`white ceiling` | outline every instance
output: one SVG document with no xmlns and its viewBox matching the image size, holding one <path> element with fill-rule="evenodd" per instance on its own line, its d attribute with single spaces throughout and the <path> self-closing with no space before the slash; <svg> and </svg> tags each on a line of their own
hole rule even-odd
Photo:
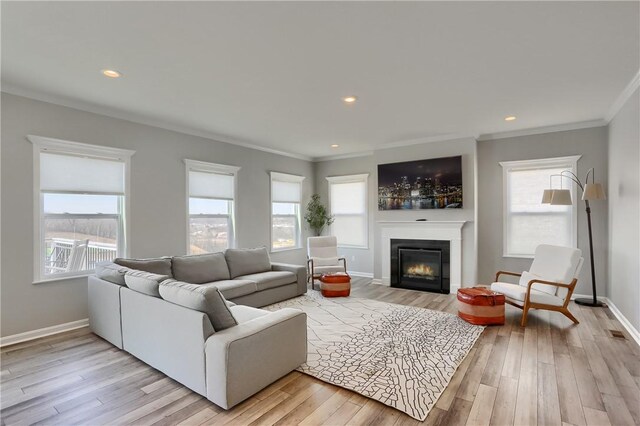
<svg viewBox="0 0 640 426">
<path fill-rule="evenodd" d="M 134 120 L 143 119 L 228 140 L 314 157 L 371 150 L 398 141 L 455 135 L 479 135 L 603 118 L 639 68 L 640 34 L 638 2 L 206 2 L 2 2 L 2 82 L 7 91 L 27 91 L 120 112 Z M 99 74 L 104 67 L 119 70 L 125 76 L 114 81 Z M 343 105 L 340 97 L 353 94 L 360 98 L 355 105 Z M 503 117 L 514 113 L 519 119 L 505 123 Z"/>
</svg>

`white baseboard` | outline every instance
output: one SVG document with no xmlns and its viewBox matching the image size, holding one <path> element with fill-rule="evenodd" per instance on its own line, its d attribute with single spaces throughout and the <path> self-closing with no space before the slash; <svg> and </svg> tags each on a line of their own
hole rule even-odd
<svg viewBox="0 0 640 426">
<path fill-rule="evenodd" d="M 373 278 L 372 280 L 372 284 L 381 285 L 387 285 L 385 284 L 384 284 L 382 280 L 378 278 Z"/>
<path fill-rule="evenodd" d="M 0 338 L 0 347 L 6 346 L 31 340 L 56 334 L 88 326 L 89 322 L 88 318 L 80 320 L 66 323 L 21 333 L 7 336 Z"/>
<path fill-rule="evenodd" d="M 357 277 L 369 278 L 373 278 L 373 273 L 360 272 L 356 271 L 347 271 L 349 275 Z"/>
</svg>

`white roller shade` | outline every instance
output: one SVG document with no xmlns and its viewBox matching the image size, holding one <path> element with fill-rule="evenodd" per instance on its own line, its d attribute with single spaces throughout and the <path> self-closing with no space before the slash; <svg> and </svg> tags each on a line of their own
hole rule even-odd
<svg viewBox="0 0 640 426">
<path fill-rule="evenodd" d="M 336 183 L 330 185 L 330 194 L 331 210 L 332 214 L 364 214 L 366 209 L 365 201 L 366 191 L 366 182 L 350 182 L 348 183 Z"/>
<path fill-rule="evenodd" d="M 289 203 L 300 203 L 301 199 L 301 182 L 292 182 L 284 181 L 272 180 L 272 202 Z"/>
<path fill-rule="evenodd" d="M 61 192 L 80 193 L 113 194 L 123 195 L 125 191 L 125 163 L 120 161 L 84 157 L 71 155 L 57 154 L 42 152 L 40 156 L 40 187 L 42 192 Z"/>
<path fill-rule="evenodd" d="M 234 175 L 193 171 L 189 171 L 189 193 L 190 197 L 223 199 L 228 200 L 233 200 L 234 196 Z"/>
</svg>

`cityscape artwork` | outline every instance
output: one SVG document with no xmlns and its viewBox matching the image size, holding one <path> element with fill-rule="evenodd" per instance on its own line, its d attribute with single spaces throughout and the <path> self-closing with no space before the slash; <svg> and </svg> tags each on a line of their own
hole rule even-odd
<svg viewBox="0 0 640 426">
<path fill-rule="evenodd" d="M 378 210 L 414 210 L 429 209 L 462 208 L 462 156 L 449 157 L 378 165 Z"/>
</svg>

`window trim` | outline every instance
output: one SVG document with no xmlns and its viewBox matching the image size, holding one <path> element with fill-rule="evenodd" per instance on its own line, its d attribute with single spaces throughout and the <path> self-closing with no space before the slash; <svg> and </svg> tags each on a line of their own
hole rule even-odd
<svg viewBox="0 0 640 426">
<path fill-rule="evenodd" d="M 230 231 L 228 237 L 228 248 L 235 248 L 238 240 L 237 233 L 237 221 L 236 213 L 238 210 L 237 205 L 238 183 L 238 173 L 241 167 L 237 166 L 213 163 L 196 160 L 188 159 L 184 158 L 185 168 L 185 186 L 186 208 L 186 234 L 185 253 L 190 255 L 190 221 L 191 217 L 189 205 L 190 198 L 190 191 L 189 172 L 193 171 L 209 173 L 229 175 L 233 176 L 233 196 L 230 208 L 231 212 L 229 213 L 230 223 Z M 225 215 L 208 215 L 193 215 L 198 217 L 219 216 Z"/>
<path fill-rule="evenodd" d="M 363 174 L 343 175 L 326 177 L 328 184 L 328 199 L 329 211 L 331 215 L 334 215 L 331 208 L 331 186 L 332 184 L 360 182 L 364 182 L 365 186 L 364 202 L 365 206 L 364 218 L 365 238 L 365 245 L 354 245 L 338 244 L 338 248 L 353 249 L 369 249 L 369 215 L 370 211 L 369 206 L 369 187 L 368 180 L 369 174 L 365 173 Z M 333 235 L 331 227 L 330 228 L 331 235 Z M 346 216 L 357 216 L 355 215 L 343 215 Z"/>
<path fill-rule="evenodd" d="M 290 174 L 280 172 L 270 171 L 269 194 L 270 199 L 269 212 L 270 241 L 270 245 L 269 249 L 270 253 L 274 253 L 302 249 L 302 223 L 301 225 L 302 210 L 303 192 L 302 183 L 306 177 L 304 176 Z M 300 203 L 290 203 L 293 204 L 297 204 L 296 221 L 296 246 L 276 249 L 273 246 L 274 239 L 273 230 L 273 220 L 274 216 L 273 211 L 273 181 L 289 182 L 300 183 Z"/>
<path fill-rule="evenodd" d="M 45 152 L 56 153 L 66 155 L 74 155 L 89 156 L 124 162 L 124 194 L 122 198 L 123 205 L 119 231 L 122 235 L 118 242 L 117 250 L 118 256 L 129 256 L 130 228 L 130 171 L 131 157 L 137 152 L 132 150 L 70 141 L 34 135 L 27 135 L 27 139 L 33 146 L 33 221 L 34 225 L 33 246 L 33 284 L 51 282 L 89 276 L 93 271 L 89 270 L 46 276 L 44 272 L 44 260 L 43 256 L 44 250 L 44 226 L 43 197 L 40 187 L 40 153 Z"/>
<path fill-rule="evenodd" d="M 508 185 L 508 176 L 510 171 L 515 170 L 526 170 L 546 168 L 564 168 L 577 174 L 577 164 L 582 155 L 575 155 L 571 156 L 557 157 L 528 160 L 504 161 L 499 163 L 502 168 L 502 218 L 503 226 L 502 230 L 503 234 L 503 252 L 502 256 L 506 258 L 513 258 L 534 259 L 534 254 L 525 254 L 509 253 L 507 249 L 508 243 L 508 216 L 509 208 Z M 578 212 L 577 206 L 578 198 L 575 194 L 579 194 L 577 186 L 573 181 L 567 179 L 563 179 L 563 186 L 571 190 L 573 203 L 571 218 L 572 246 L 577 248 L 578 236 L 578 222 L 577 218 Z"/>
</svg>

